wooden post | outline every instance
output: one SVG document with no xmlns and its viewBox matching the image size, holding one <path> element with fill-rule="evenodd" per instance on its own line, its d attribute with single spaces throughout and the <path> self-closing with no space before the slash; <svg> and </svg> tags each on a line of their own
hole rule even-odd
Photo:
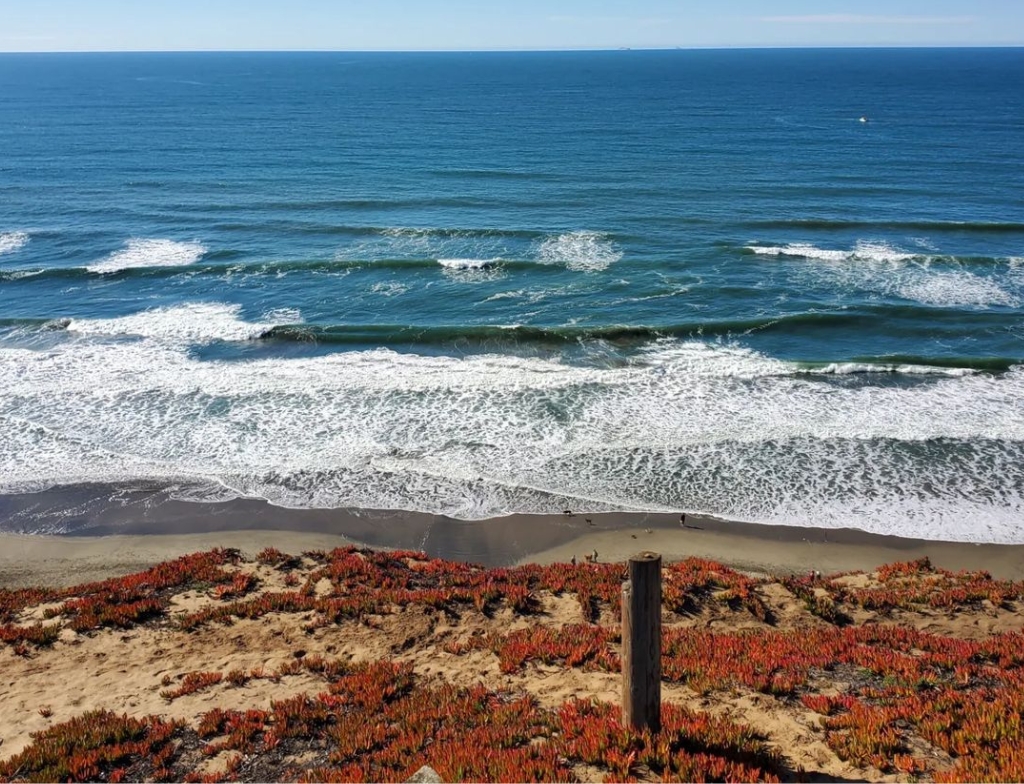
<svg viewBox="0 0 1024 784">
<path fill-rule="evenodd" d="M 639 730 L 648 728 L 653 732 L 659 731 L 661 698 L 661 557 L 659 553 L 643 552 L 630 558 L 628 568 L 628 580 L 622 587 L 622 662 L 623 684 L 623 725 Z"/>
</svg>

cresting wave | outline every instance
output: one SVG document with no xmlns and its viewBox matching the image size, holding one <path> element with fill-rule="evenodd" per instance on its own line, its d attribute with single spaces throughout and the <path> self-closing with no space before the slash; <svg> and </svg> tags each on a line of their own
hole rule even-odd
<svg viewBox="0 0 1024 784">
<path fill-rule="evenodd" d="M 840 230 L 852 229 L 909 230 L 931 233 L 947 232 L 992 234 L 997 233 L 1019 233 L 1024 235 L 1024 223 L 1014 222 L 956 221 L 872 221 L 813 219 L 797 219 L 795 220 L 780 220 L 750 221 L 743 224 L 751 228 L 772 229 L 807 229 Z"/>
<path fill-rule="evenodd" d="M 366 271 L 385 270 L 416 272 L 434 272 L 439 267 L 459 267 L 461 262 L 478 263 L 482 267 L 512 270 L 542 270 L 546 268 L 528 260 L 502 259 L 475 260 L 419 258 L 342 259 L 289 260 L 279 261 L 244 261 L 226 265 L 222 260 L 235 258 L 233 254 L 221 251 L 204 254 L 201 259 L 186 265 L 148 265 L 97 269 L 97 265 L 86 267 L 55 267 L 25 271 L 0 271 L 0 281 L 16 281 L 30 275 L 40 280 L 57 279 L 78 280 L 100 275 L 113 279 L 156 279 L 173 277 L 182 274 L 181 266 L 186 266 L 189 275 L 222 276 L 233 274 L 282 276 L 292 274 L 331 274 L 362 270 Z"/>
<path fill-rule="evenodd" d="M 543 264 L 560 264 L 571 270 L 589 272 L 595 272 L 607 269 L 612 264 L 621 259 L 624 254 L 608 236 L 594 231 L 574 231 L 547 238 L 540 245 L 538 252 L 538 261 Z"/>
<path fill-rule="evenodd" d="M 468 269 L 470 263 L 485 262 L 489 263 L 504 259 L 513 259 L 545 265 L 554 265 L 579 272 L 597 272 L 605 269 L 624 256 L 613 236 L 598 232 L 582 230 L 555 234 L 534 230 L 403 228 L 382 229 L 370 237 L 347 248 L 340 253 L 339 260 L 412 258 L 419 259 L 437 259 L 442 266 L 449 269 Z"/>
<path fill-rule="evenodd" d="M 334 259 L 298 259 L 243 261 L 228 266 L 220 262 L 237 259 L 238 254 L 229 250 L 211 250 L 199 242 L 182 242 L 164 239 L 132 239 L 120 250 L 86 267 L 62 267 L 0 272 L 0 281 L 15 281 L 28 277 L 73 279 L 89 275 L 136 277 L 165 277 L 180 274 L 180 267 L 189 267 L 189 274 L 220 275 L 236 272 L 248 274 L 331 273 L 352 270 L 445 270 L 480 270 L 497 268 L 522 271 L 564 268 L 575 271 L 594 272 L 606 269 L 624 255 L 610 235 L 587 231 L 553 234 L 531 230 L 341 227 L 367 238 L 344 249 Z"/>
<path fill-rule="evenodd" d="M 216 303 L 195 303 L 186 305 L 152 309 L 128 316 L 105 319 L 71 319 L 66 321 L 65 329 L 70 332 L 94 336 L 131 336 L 153 339 L 179 345 L 203 344 L 215 341 L 242 341 L 257 338 L 274 328 L 274 323 L 252 323 L 241 320 L 241 306 Z M 276 315 L 285 319 L 296 319 L 299 315 L 297 310 L 266 314 L 271 317 Z"/>
<path fill-rule="evenodd" d="M 951 311 L 933 311 L 917 307 L 892 308 L 881 306 L 735 320 L 683 322 L 663 325 L 549 326 L 513 324 L 445 325 L 387 324 L 301 324 L 301 313 L 291 308 L 263 313 L 261 322 L 242 321 L 240 306 L 217 303 L 196 303 L 188 305 L 153 309 L 112 319 L 0 319 L 0 334 L 8 330 L 24 334 L 65 330 L 75 334 L 148 337 L 201 345 L 216 342 L 250 341 L 323 344 L 344 347 L 458 348 L 459 353 L 497 351 L 514 354 L 536 349 L 558 352 L 567 347 L 606 343 L 629 351 L 625 358 L 672 340 L 741 340 L 750 333 L 801 334 L 809 329 L 838 328 L 844 330 L 864 329 L 882 319 L 901 324 L 902 331 L 911 330 L 914 323 L 924 323 L 923 330 L 932 336 L 945 333 L 947 320 L 951 331 L 963 330 L 966 320 Z M 837 375 L 859 373 L 960 374 L 975 372 L 1001 373 L 1024 363 L 1024 356 L 936 356 L 903 354 L 899 355 L 853 356 L 841 361 L 829 360 L 793 362 L 785 372 Z M 978 330 L 998 328 L 1002 318 L 981 310 L 971 316 L 971 325 Z M 404 293 L 407 288 L 395 283 L 379 285 L 377 293 L 390 297 Z"/>
<path fill-rule="evenodd" d="M 999 268 L 1014 265 L 1015 257 L 997 256 L 940 254 L 930 245 L 917 244 L 913 249 L 898 248 L 887 242 L 873 241 L 859 241 L 851 248 L 822 248 L 809 243 L 800 242 L 777 245 L 750 244 L 743 246 L 744 251 L 755 255 L 837 262 L 849 262 L 853 261 L 898 264 L 904 262 L 918 262 L 935 266 L 944 265 L 974 266 Z"/>
<path fill-rule="evenodd" d="M 165 239 L 130 239 L 123 248 L 99 262 L 90 265 L 85 269 L 94 273 L 110 273 L 133 268 L 160 267 L 177 267 L 191 265 L 200 259 L 208 251 L 205 246 L 197 242 L 182 242 Z"/>
<path fill-rule="evenodd" d="M 18 231 L 16 232 L 10 232 L 0 233 L 0 255 L 13 253 L 25 246 L 29 240 L 29 235 L 25 232 Z"/>
<path fill-rule="evenodd" d="M 826 263 L 809 267 L 805 273 L 812 282 L 835 289 L 866 291 L 890 297 L 896 297 L 938 307 L 1018 307 L 1024 299 L 1024 279 L 1016 275 L 1012 259 L 971 258 L 965 259 L 904 250 L 883 242 L 860 241 L 850 250 L 821 248 L 807 243 L 793 243 L 783 246 L 749 245 L 745 248 L 754 255 L 801 259 Z M 975 265 L 983 262 L 988 268 L 983 275 L 965 268 L 966 264 Z"/>
<path fill-rule="evenodd" d="M 655 341 L 625 364 L 609 367 L 571 365 L 551 359 L 485 354 L 461 358 L 399 353 L 386 349 L 341 352 L 308 358 L 272 358 L 231 362 L 202 360 L 191 352 L 189 341 L 213 339 L 176 322 L 218 322 L 216 334 L 250 333 L 265 326 L 245 321 L 228 305 L 150 311 L 134 319 L 73 322 L 78 337 L 44 351 L 0 347 L 0 371 L 7 392 L 0 401 L 0 474 L 6 491 L 79 481 L 157 480 L 172 484 L 184 478 L 230 496 L 258 496 L 280 505 L 406 508 L 473 519 L 511 512 L 618 509 L 703 511 L 737 519 L 832 527 L 852 526 L 890 534 L 981 541 L 1024 541 L 1024 423 L 1018 408 L 1024 392 L 1024 368 L 1014 366 L 1001 374 L 934 374 L 909 387 L 863 374 L 837 385 L 828 379 L 839 368 L 820 368 L 822 374 L 736 346 L 681 340 Z"/>
<path fill-rule="evenodd" d="M 438 264 L 443 268 L 455 270 L 481 270 L 490 268 L 502 261 L 499 259 L 481 259 L 459 258 L 453 258 L 451 259 L 439 259 Z"/>
<path fill-rule="evenodd" d="M 793 243 L 783 246 L 771 246 L 751 245 L 746 247 L 756 255 L 781 256 L 837 262 L 860 260 L 874 262 L 901 262 L 921 257 L 922 254 L 900 251 L 885 243 L 859 242 L 852 250 L 836 249 L 823 249 L 807 243 Z"/>
<path fill-rule="evenodd" d="M 830 327 L 853 329 L 871 326 L 884 316 L 925 322 L 924 330 L 931 335 L 944 333 L 944 311 L 939 311 L 934 319 L 928 320 L 929 312 L 919 308 L 906 308 L 902 313 L 888 314 L 882 307 L 739 320 L 699 321 L 659 325 L 555 326 L 483 324 L 477 325 L 351 324 L 282 324 L 261 333 L 258 338 L 265 341 L 312 342 L 340 346 L 444 347 L 509 352 L 531 348 L 557 350 L 568 346 L 607 343 L 626 349 L 639 349 L 649 344 L 667 339 L 740 339 L 751 333 L 800 335 L 808 329 Z M 857 366 L 863 372 L 891 372 L 897 368 L 919 367 L 922 372 L 986 371 L 1002 372 L 1024 361 L 1021 357 L 965 357 L 899 355 L 882 357 L 856 356 L 841 364 L 830 361 L 800 363 L 799 367 L 814 371 L 826 367 L 843 367 L 847 373 Z M 998 321 L 982 312 L 973 321 L 979 330 Z M 964 319 L 954 319 L 950 313 L 951 329 L 964 329 Z"/>
</svg>

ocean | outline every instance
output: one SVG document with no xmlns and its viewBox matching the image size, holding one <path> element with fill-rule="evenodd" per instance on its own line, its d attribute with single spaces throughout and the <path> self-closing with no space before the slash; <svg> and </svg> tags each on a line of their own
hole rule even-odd
<svg viewBox="0 0 1024 784">
<path fill-rule="evenodd" d="M 739 521 L 839 528 L 939 540 L 1024 544 L 1024 49 L 852 49 L 471 53 L 0 54 L 0 495 L 43 493 L 86 485 L 110 488 L 111 504 L 125 488 L 153 487 L 178 500 L 264 499 L 280 507 L 408 510 L 475 520 L 513 513 L 630 511 L 701 512 Z M 76 532 L 75 514 L 55 518 L 23 506 L 0 521 L 7 532 Z"/>
</svg>

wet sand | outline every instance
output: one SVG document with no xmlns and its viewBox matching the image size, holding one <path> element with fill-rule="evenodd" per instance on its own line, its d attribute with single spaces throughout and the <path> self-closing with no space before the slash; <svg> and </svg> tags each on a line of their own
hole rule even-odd
<svg viewBox="0 0 1024 784">
<path fill-rule="evenodd" d="M 640 550 L 655 550 L 668 561 L 699 555 L 745 571 L 770 574 L 867 570 L 894 561 L 929 557 L 935 565 L 954 570 L 987 570 L 999 578 L 1024 579 L 1024 546 L 938 542 L 870 534 L 853 529 L 824 529 L 751 524 L 690 515 L 682 526 L 677 514 L 635 513 L 516 515 L 479 521 L 465 521 L 438 515 L 386 510 L 294 510 L 275 507 L 263 501 L 242 499 L 215 504 L 173 500 L 152 489 L 82 486 L 41 493 L 0 497 L 0 586 L 69 585 L 138 570 L 185 553 L 217 547 L 233 547 L 251 555 L 268 546 L 292 553 L 356 543 L 377 547 L 423 550 L 432 556 L 496 566 L 527 562 L 552 563 L 597 552 L 599 561 L 622 561 Z M 71 533 L 52 535 L 34 533 L 58 527 Z"/>
</svg>

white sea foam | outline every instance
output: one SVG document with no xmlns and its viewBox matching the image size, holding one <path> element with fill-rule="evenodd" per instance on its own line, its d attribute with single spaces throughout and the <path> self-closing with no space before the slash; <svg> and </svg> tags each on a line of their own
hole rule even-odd
<svg viewBox="0 0 1024 784">
<path fill-rule="evenodd" d="M 641 302 L 662 299 L 673 298 L 688 293 L 692 288 L 688 286 L 678 286 L 669 291 L 656 294 L 626 298 L 624 301 L 629 302 Z"/>
<path fill-rule="evenodd" d="M 500 259 L 460 258 L 444 258 L 438 260 L 444 275 L 451 280 L 466 283 L 481 283 L 495 280 L 504 276 L 504 272 L 497 263 Z"/>
<path fill-rule="evenodd" d="M 409 285 L 396 281 L 385 281 L 376 283 L 369 288 L 371 292 L 382 296 L 389 297 L 401 295 L 409 291 Z"/>
<path fill-rule="evenodd" d="M 15 232 L 10 232 L 0 233 L 0 255 L 10 254 L 19 250 L 27 244 L 30 238 L 28 233 L 20 231 Z"/>
<path fill-rule="evenodd" d="M 497 259 L 507 257 L 510 250 L 506 237 L 499 232 L 493 233 L 460 229 L 390 227 L 384 229 L 338 251 L 335 257 L 341 260 L 421 259 L 457 260 L 468 259 Z"/>
<path fill-rule="evenodd" d="M 855 526 L 883 533 L 968 540 L 1023 541 L 1024 494 L 1024 368 L 997 375 L 941 371 L 908 387 L 864 378 L 830 379 L 840 366 L 814 373 L 737 346 L 665 339 L 625 366 L 581 367 L 547 359 L 484 355 L 455 358 L 371 350 L 314 357 L 223 362 L 197 359 L 187 348 L 190 341 L 211 339 L 211 331 L 181 327 L 182 320 L 217 324 L 218 337 L 251 334 L 263 326 L 240 321 L 237 309 L 221 305 L 156 312 L 91 324 L 97 339 L 80 334 L 44 351 L 0 347 L 1 427 L 13 436 L 0 441 L 0 476 L 5 489 L 58 481 L 193 477 L 289 506 L 360 506 L 415 509 L 472 518 L 510 512 L 553 511 L 567 498 L 579 509 L 693 509 L 741 519 L 827 526 Z M 141 334 L 145 340 L 108 340 L 106 335 Z"/>
<path fill-rule="evenodd" d="M 537 260 L 544 264 L 562 264 L 569 270 L 588 272 L 602 271 L 623 257 L 623 253 L 606 235 L 592 231 L 574 231 L 547 238 L 540 245 L 537 252 Z"/>
<path fill-rule="evenodd" d="M 500 291 L 486 298 L 483 302 L 488 302 L 497 301 L 505 299 L 515 299 L 524 298 L 527 294 L 527 290 L 523 289 L 518 290 Z"/>
<path fill-rule="evenodd" d="M 497 259 L 452 258 L 448 259 L 438 259 L 438 263 L 443 267 L 447 269 L 460 270 L 482 270 L 493 266 L 497 261 Z"/>
<path fill-rule="evenodd" d="M 166 239 L 130 239 L 124 248 L 115 252 L 106 258 L 87 267 L 89 271 L 96 273 L 110 273 L 132 268 L 186 266 L 195 263 L 207 252 L 207 248 L 199 242 L 182 242 Z"/>
<path fill-rule="evenodd" d="M 428 239 L 438 233 L 438 230 L 430 228 L 404 227 L 389 227 L 381 230 L 381 234 L 388 237 L 398 238 L 421 239 Z"/>
<path fill-rule="evenodd" d="M 748 249 L 759 255 L 793 257 L 834 262 L 857 260 L 873 262 L 901 262 L 920 257 L 921 254 L 910 253 L 896 249 L 886 243 L 859 241 L 852 250 L 820 248 L 807 243 L 794 243 L 783 246 L 771 246 L 749 245 Z"/>
<path fill-rule="evenodd" d="M 303 322 L 303 318 L 300 310 L 296 308 L 280 307 L 266 311 L 262 316 L 263 320 L 276 325 L 281 324 L 295 324 Z"/>
<path fill-rule="evenodd" d="M 565 293 L 565 290 L 561 288 L 545 288 L 543 289 L 522 289 L 498 292 L 485 299 L 484 302 L 499 301 L 505 299 L 518 299 L 523 301 L 528 304 L 535 304 L 544 300 L 549 296 L 559 294 Z M 524 313 L 521 316 L 532 315 Z"/>
<path fill-rule="evenodd" d="M 995 280 L 962 270 L 940 272 L 921 273 L 910 276 L 894 285 L 894 291 L 904 298 L 931 305 L 948 307 L 963 306 L 985 306 L 998 305 L 1014 307 L 1020 303 L 1019 297 L 999 284 Z"/>
<path fill-rule="evenodd" d="M 952 368 L 922 365 L 896 364 L 874 364 L 851 362 L 831 363 L 820 367 L 804 370 L 809 375 L 851 375 L 869 373 L 896 373 L 906 375 L 935 375 L 956 377 L 973 375 L 979 371 L 967 368 Z"/>
<path fill-rule="evenodd" d="M 815 282 L 820 281 L 832 288 L 866 291 L 910 300 L 937 307 L 963 307 L 1018 306 L 1022 300 L 1021 282 L 998 270 L 982 275 L 964 268 L 955 258 L 905 252 L 886 243 L 860 241 L 852 250 L 823 249 L 812 245 L 797 243 L 781 246 L 748 246 L 755 254 L 762 255 L 800 258 L 828 263 L 809 267 L 805 274 Z"/>
<path fill-rule="evenodd" d="M 204 344 L 219 340 L 234 341 L 255 338 L 277 324 L 301 321 L 301 315 L 294 309 L 267 315 L 273 319 L 263 323 L 246 322 L 240 318 L 241 306 L 218 303 L 191 303 L 182 305 L 152 309 L 126 316 L 106 319 L 72 319 L 67 327 L 68 331 L 84 335 L 131 336 L 154 339 L 177 344 Z"/>
</svg>

